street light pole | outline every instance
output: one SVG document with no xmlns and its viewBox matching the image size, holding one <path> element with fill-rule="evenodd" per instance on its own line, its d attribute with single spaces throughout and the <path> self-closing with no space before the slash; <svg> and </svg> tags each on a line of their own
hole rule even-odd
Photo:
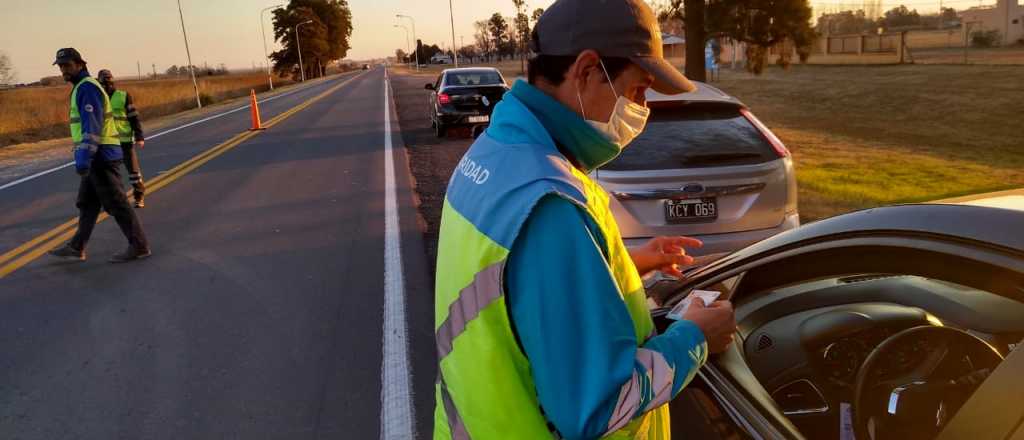
<svg viewBox="0 0 1024 440">
<path fill-rule="evenodd" d="M 455 52 L 455 43 L 454 22 L 452 4 L 452 0 L 449 0 L 450 17 L 451 25 L 451 30 L 452 42 L 453 52 Z M 458 58 L 456 53 L 454 58 L 454 67 L 458 69 Z"/>
<path fill-rule="evenodd" d="M 414 42 L 418 42 L 415 25 L 415 20 L 410 16 L 399 14 L 396 15 L 397 18 L 406 18 L 410 20 L 412 24 L 412 28 L 413 38 Z M 419 44 L 417 44 L 417 49 L 415 52 L 416 69 L 418 72 L 420 63 L 419 61 L 418 54 Z"/>
<path fill-rule="evenodd" d="M 177 0 L 179 12 L 179 16 L 183 33 L 188 63 L 196 97 L 197 105 L 198 108 L 202 108 L 198 87 L 190 55 L 190 52 L 183 17 L 181 6 L 181 1 Z"/>
<path fill-rule="evenodd" d="M 299 27 L 304 24 L 310 23 L 314 20 L 309 20 L 296 24 L 295 29 L 295 36 L 298 53 L 299 62 L 300 68 L 301 81 L 303 82 L 305 81 L 304 70 L 302 59 L 301 48 L 301 43 L 300 38 L 298 32 Z"/>
<path fill-rule="evenodd" d="M 265 36 L 265 28 L 264 24 L 263 13 L 269 10 L 279 8 L 285 6 L 282 4 L 272 6 L 268 7 L 261 10 L 260 15 L 260 23 L 263 45 L 265 56 L 267 63 L 267 68 L 268 82 L 270 90 L 274 89 L 272 78 L 272 74 L 270 64 L 269 54 L 267 48 Z"/>
<path fill-rule="evenodd" d="M 409 29 L 403 25 L 395 24 L 394 23 L 393 27 L 399 27 L 405 30 L 406 40 L 407 52 L 409 49 Z M 406 54 L 407 59 L 408 58 L 408 54 Z"/>
</svg>

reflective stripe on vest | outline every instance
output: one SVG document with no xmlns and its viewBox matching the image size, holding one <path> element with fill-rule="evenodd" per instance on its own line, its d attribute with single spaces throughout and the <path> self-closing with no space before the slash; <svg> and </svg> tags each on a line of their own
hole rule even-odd
<svg viewBox="0 0 1024 440">
<path fill-rule="evenodd" d="M 127 93 L 122 90 L 115 90 L 110 97 L 110 102 L 115 123 L 115 126 L 119 134 L 120 143 L 131 143 L 133 140 L 133 130 L 128 120 L 129 115 L 126 109 Z"/>
<path fill-rule="evenodd" d="M 96 145 L 119 145 L 119 137 L 115 126 L 109 98 L 98 81 L 91 77 L 86 77 L 74 86 L 72 91 L 70 103 L 69 122 L 72 140 L 75 146 L 84 142 Z M 91 83 L 97 87 L 102 95 L 104 100 L 103 118 L 104 122 L 100 135 L 90 134 L 83 139 L 81 124 L 81 116 L 77 104 L 77 93 L 80 86 L 86 82 Z"/>
<path fill-rule="evenodd" d="M 516 145 L 513 149 L 483 134 L 474 144 L 453 173 L 444 204 L 440 229 L 435 292 L 435 332 L 441 377 L 436 386 L 434 439 L 555 438 L 540 407 L 529 366 L 512 332 L 504 294 L 503 273 L 510 248 L 533 206 L 545 195 L 556 194 L 581 207 L 597 224 L 606 241 L 609 266 L 634 325 L 638 347 L 654 333 L 642 283 L 609 209 L 607 193 L 587 176 L 571 166 L 553 146 Z M 637 358 L 648 367 L 649 376 L 624 386 L 608 428 L 608 438 L 641 438 L 655 440 L 669 437 L 668 402 L 672 375 L 660 354 L 640 349 Z M 658 390 L 655 400 L 642 410 L 648 412 L 634 419 L 641 386 Z"/>
</svg>

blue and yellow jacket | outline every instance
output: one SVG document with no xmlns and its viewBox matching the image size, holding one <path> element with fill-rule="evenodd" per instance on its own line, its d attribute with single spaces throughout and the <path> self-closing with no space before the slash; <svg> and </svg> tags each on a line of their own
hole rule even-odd
<svg viewBox="0 0 1024 440">
<path fill-rule="evenodd" d="M 640 377 L 647 377 L 646 367 L 638 361 L 635 328 L 607 264 L 607 244 L 599 228 L 579 207 L 562 197 L 546 196 L 534 207 L 511 249 L 505 275 L 507 297 L 512 325 L 519 342 L 529 361 L 538 397 L 545 415 L 563 437 L 569 439 L 598 438 L 604 434 L 615 409 L 620 391 L 637 371 Z M 519 80 L 504 99 L 521 102 L 523 106 L 501 105 L 496 110 L 486 134 L 501 143 L 515 145 L 550 136 L 581 170 L 587 173 L 614 157 L 615 152 L 604 151 L 584 138 L 594 135 L 590 126 L 574 112 L 538 89 Z M 677 321 L 664 333 L 647 340 L 643 348 L 661 353 L 673 372 L 672 396 L 690 381 L 706 359 L 707 350 L 703 332 L 691 321 Z M 646 387 L 633 417 L 638 416 L 647 403 L 656 398 L 654 388 Z"/>
<path fill-rule="evenodd" d="M 80 114 L 83 139 L 100 138 L 104 122 L 105 92 L 100 88 L 91 83 L 87 82 L 79 87 L 77 95 L 77 104 Z M 109 162 L 123 159 L 123 154 L 119 144 L 99 145 L 95 155 L 75 155 L 76 169 L 86 169 L 91 167 L 91 161 L 97 159 Z M 76 85 L 91 74 L 84 68 L 77 76 L 73 78 L 72 84 Z M 91 112 L 87 109 L 96 109 Z"/>
</svg>

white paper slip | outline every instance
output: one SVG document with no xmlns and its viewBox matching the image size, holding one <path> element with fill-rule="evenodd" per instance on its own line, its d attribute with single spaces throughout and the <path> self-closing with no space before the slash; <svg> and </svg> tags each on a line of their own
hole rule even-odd
<svg viewBox="0 0 1024 440">
<path fill-rule="evenodd" d="M 681 320 L 695 297 L 701 299 L 706 307 L 707 306 L 714 302 L 721 294 L 721 292 L 704 290 L 693 290 L 684 298 L 668 313 L 667 318 L 675 320 Z"/>
</svg>

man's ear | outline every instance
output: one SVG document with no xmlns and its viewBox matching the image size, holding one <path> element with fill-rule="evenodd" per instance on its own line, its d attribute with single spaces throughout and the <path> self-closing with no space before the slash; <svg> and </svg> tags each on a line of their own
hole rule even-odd
<svg viewBox="0 0 1024 440">
<path fill-rule="evenodd" d="M 604 77 L 600 64 L 600 58 L 596 51 L 588 49 L 582 52 L 577 56 L 576 61 L 567 73 L 570 76 L 566 79 L 573 81 L 580 91 L 584 90 L 586 85 L 592 81 L 599 80 Z"/>
</svg>

